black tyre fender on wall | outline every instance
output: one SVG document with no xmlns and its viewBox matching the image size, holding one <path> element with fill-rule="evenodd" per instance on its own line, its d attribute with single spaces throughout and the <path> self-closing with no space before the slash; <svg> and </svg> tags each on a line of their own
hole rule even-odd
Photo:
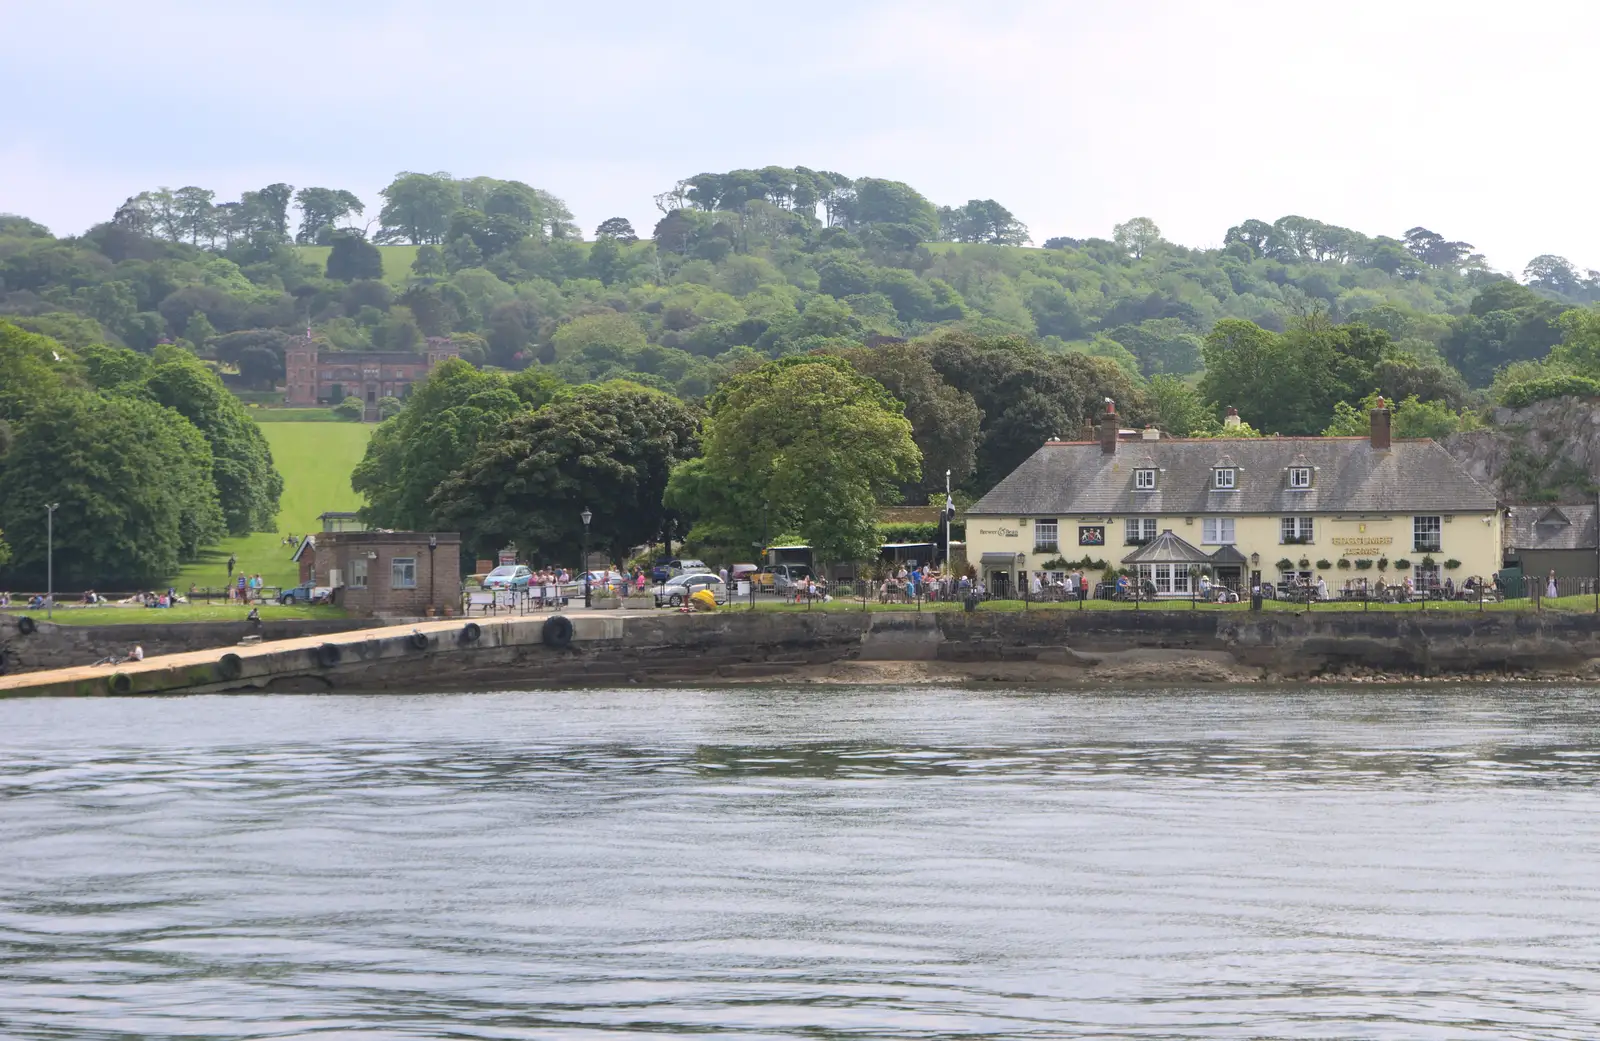
<svg viewBox="0 0 1600 1041">
<path fill-rule="evenodd" d="M 558 614 L 547 618 L 542 627 L 542 639 L 545 645 L 553 648 L 564 649 L 570 645 L 573 639 L 574 627 L 570 618 Z"/>
<path fill-rule="evenodd" d="M 418 650 L 426 650 L 429 643 L 427 635 L 420 632 L 414 632 L 408 636 L 408 642 L 411 648 Z"/>
<path fill-rule="evenodd" d="M 18 630 L 23 635 L 30 635 L 36 632 L 37 626 L 35 620 L 27 616 L 21 616 L 18 621 Z"/>
<path fill-rule="evenodd" d="M 131 692 L 132 684 L 131 677 L 124 673 L 119 672 L 114 674 L 110 677 L 109 686 L 110 690 L 116 694 L 126 694 Z"/>
<path fill-rule="evenodd" d="M 330 668 L 338 664 L 342 657 L 342 651 L 338 644 L 331 643 L 322 643 L 313 652 L 313 656 L 317 664 L 323 668 Z"/>
<path fill-rule="evenodd" d="M 239 655 L 232 653 L 223 655 L 217 662 L 217 672 L 225 679 L 237 679 L 242 673 L 242 660 Z"/>
<path fill-rule="evenodd" d="M 463 626 L 459 637 L 461 642 L 466 643 L 470 643 L 477 642 L 481 636 L 481 628 L 479 624 L 474 622 L 468 622 Z"/>
</svg>

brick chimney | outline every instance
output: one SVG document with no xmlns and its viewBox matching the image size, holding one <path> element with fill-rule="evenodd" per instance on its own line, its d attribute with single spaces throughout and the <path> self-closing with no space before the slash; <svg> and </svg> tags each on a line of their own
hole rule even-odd
<svg viewBox="0 0 1600 1041">
<path fill-rule="evenodd" d="M 1100 437 L 1101 450 L 1103 455 L 1113 455 L 1116 451 L 1120 428 L 1120 418 L 1115 411 L 1115 402 L 1108 398 L 1106 402 L 1106 412 L 1101 416 Z"/>
<path fill-rule="evenodd" d="M 1370 439 L 1372 449 L 1376 451 L 1388 451 L 1391 447 L 1391 413 L 1382 397 L 1379 397 L 1370 414 Z"/>
</svg>

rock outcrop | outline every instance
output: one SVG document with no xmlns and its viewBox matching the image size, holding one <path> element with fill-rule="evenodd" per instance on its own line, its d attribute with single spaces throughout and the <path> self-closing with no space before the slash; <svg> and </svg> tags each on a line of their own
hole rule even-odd
<svg viewBox="0 0 1600 1041">
<path fill-rule="evenodd" d="M 1449 436 L 1443 446 L 1475 479 L 1491 487 L 1506 501 L 1533 501 L 1592 502 L 1591 488 L 1600 481 L 1600 402 L 1566 397 L 1537 402 L 1521 408 L 1495 408 L 1488 428 Z"/>
</svg>

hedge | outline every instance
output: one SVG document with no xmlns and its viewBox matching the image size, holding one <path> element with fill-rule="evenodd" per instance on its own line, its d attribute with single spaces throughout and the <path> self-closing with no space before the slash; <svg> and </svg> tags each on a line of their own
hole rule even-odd
<svg viewBox="0 0 1600 1041">
<path fill-rule="evenodd" d="M 1568 396 L 1592 398 L 1600 396 L 1600 381 L 1587 377 L 1572 375 L 1554 375 L 1531 380 L 1508 387 L 1500 396 L 1500 404 L 1507 407 L 1522 407 L 1538 401 Z"/>
</svg>

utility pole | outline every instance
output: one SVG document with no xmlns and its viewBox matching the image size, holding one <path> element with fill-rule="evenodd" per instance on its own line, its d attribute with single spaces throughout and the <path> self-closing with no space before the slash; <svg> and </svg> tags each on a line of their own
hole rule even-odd
<svg viewBox="0 0 1600 1041">
<path fill-rule="evenodd" d="M 945 554 L 944 561 L 946 570 L 950 568 L 951 548 L 951 529 L 953 522 L 954 510 L 951 495 L 951 470 L 947 469 L 945 474 L 946 480 L 946 491 L 947 499 L 944 510 L 945 520 Z"/>
<path fill-rule="evenodd" d="M 53 619 L 53 515 L 60 503 L 50 503 L 45 505 L 47 510 L 47 595 L 46 599 L 47 619 Z"/>
</svg>

